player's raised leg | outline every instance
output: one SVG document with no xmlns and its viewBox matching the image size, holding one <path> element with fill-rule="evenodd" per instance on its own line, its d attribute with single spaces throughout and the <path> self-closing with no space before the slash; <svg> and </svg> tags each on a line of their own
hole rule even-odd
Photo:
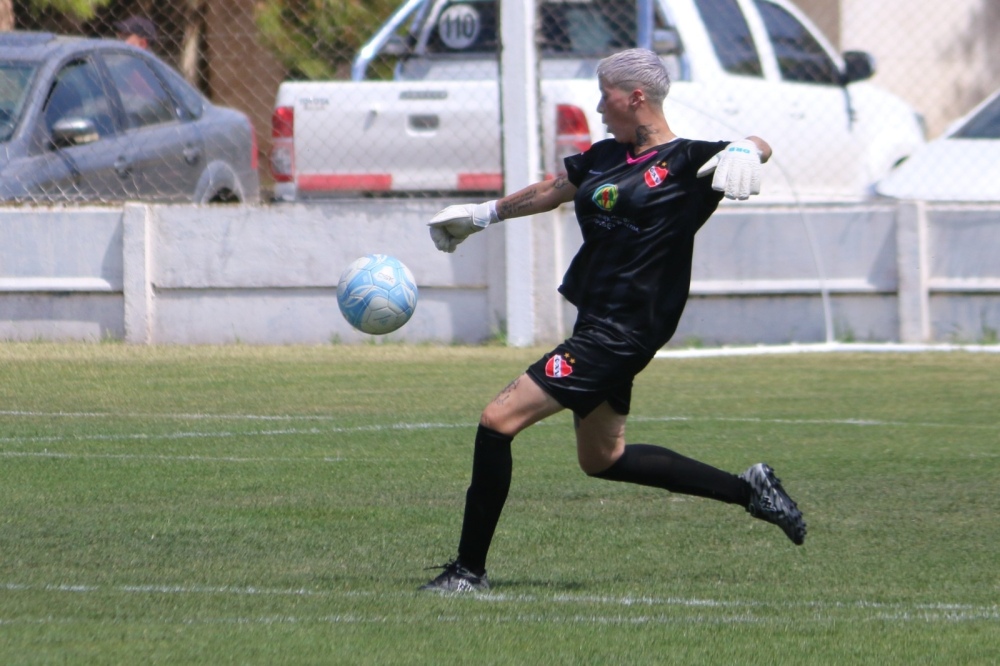
<svg viewBox="0 0 1000 666">
<path fill-rule="evenodd" d="M 625 444 L 625 416 L 617 413 L 605 402 L 585 418 L 576 420 L 579 463 L 584 472 L 596 478 L 662 488 L 671 492 L 702 497 L 742 506 L 753 516 L 779 526 L 795 544 L 802 545 L 806 534 L 806 525 L 796 503 L 788 496 L 768 465 L 759 462 L 738 476 L 685 456 L 664 447 L 646 444 Z"/>
</svg>

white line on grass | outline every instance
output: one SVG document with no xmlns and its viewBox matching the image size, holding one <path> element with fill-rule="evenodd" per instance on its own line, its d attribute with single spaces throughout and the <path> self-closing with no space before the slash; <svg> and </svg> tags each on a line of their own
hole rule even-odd
<svg viewBox="0 0 1000 666">
<path fill-rule="evenodd" d="M 0 417 L 6 416 L 18 418 L 89 418 L 153 420 L 157 419 L 174 420 L 214 420 L 237 421 L 333 421 L 341 417 L 329 415 L 280 415 L 161 413 L 70 412 L 6 411 L 0 410 Z M 458 424 L 426 422 L 412 423 L 380 424 L 320 429 L 305 432 L 325 433 L 330 432 L 375 432 L 401 430 L 447 429 L 473 426 L 468 423 Z M 298 429 L 290 430 L 258 431 L 263 434 L 273 434 L 298 433 L 303 431 Z"/>
<path fill-rule="evenodd" d="M 278 616 L 194 618 L 154 618 L 156 622 L 166 625 L 181 624 L 192 626 L 233 625 L 258 626 L 292 625 L 352 625 L 371 624 L 393 626 L 440 624 L 452 624 L 466 626 L 495 625 L 528 625 L 642 626 L 649 625 L 731 625 L 742 624 L 787 626 L 791 624 L 811 624 L 839 622 L 844 618 L 821 615 L 799 616 L 793 620 L 783 617 L 755 616 L 748 613 L 713 616 L 697 615 L 693 616 L 664 614 L 635 616 L 623 615 L 558 615 L 546 613 L 541 614 L 493 615 L 441 615 L 433 616 L 414 614 L 383 615 L 371 614 L 345 614 L 314 616 Z M 913 622 L 953 624 L 974 621 L 994 621 L 998 617 L 994 614 L 981 615 L 926 613 L 876 614 L 863 620 L 900 624 Z M 39 625 L 96 624 L 88 619 L 58 618 L 47 616 L 34 618 L 0 619 L 0 626 Z"/>
<path fill-rule="evenodd" d="M 796 425 L 834 425 L 868 427 L 906 427 L 929 428 L 984 429 L 1000 429 L 1000 424 L 970 424 L 960 423 L 956 424 L 929 422 L 886 421 L 869 419 L 793 419 L 748 417 L 655 417 L 629 416 L 629 422 L 667 422 L 671 421 L 690 422 L 746 423 L 759 424 Z"/>
<path fill-rule="evenodd" d="M 595 614 L 555 616 L 551 614 L 524 614 L 513 616 L 480 616 L 480 620 L 492 623 L 503 621 L 538 623 L 622 623 L 629 624 L 691 622 L 774 622 L 787 623 L 787 617 L 754 616 L 754 611 L 771 610 L 809 611 L 795 615 L 799 620 L 824 621 L 847 614 L 862 614 L 863 618 L 894 622 L 920 621 L 933 622 L 1000 621 L 1000 606 L 939 602 L 917 603 L 889 603 L 865 601 L 791 601 L 725 600 L 670 597 L 587 595 L 560 593 L 549 595 L 492 593 L 463 595 L 458 599 L 491 604 L 531 605 L 552 603 L 585 607 L 649 607 L 718 609 L 735 613 L 721 616 L 698 615 L 694 616 Z M 294 588 L 280 589 L 259 587 L 152 585 L 126 585 L 118 586 L 54 584 L 48 585 L 5 583 L 0 588 L 10 592 L 86 594 L 97 593 L 168 595 L 260 596 L 316 597 L 334 599 L 369 598 L 411 600 L 438 597 L 419 593 L 367 592 Z M 273 622 L 386 622 L 409 623 L 428 621 L 426 615 L 416 612 L 396 617 L 354 614 L 310 617 L 221 618 L 216 620 L 189 621 L 266 623 Z M 437 615 L 438 622 L 468 621 L 471 615 L 463 614 L 453 616 Z M 0 624 L 9 624 L 24 620 L 0 619 Z"/>
<path fill-rule="evenodd" d="M 100 454 L 64 453 L 47 451 L 35 452 L 13 451 L 0 451 L 0 458 L 40 458 L 63 459 L 96 459 L 129 460 L 186 461 L 211 462 L 246 463 L 258 463 L 345 462 L 344 458 L 327 456 L 319 458 L 301 457 L 297 458 L 281 457 L 254 457 L 179 455 L 127 454 Z"/>
<path fill-rule="evenodd" d="M 142 439 L 173 439 L 217 437 L 347 434 L 371 432 L 416 431 L 444 429 L 474 428 L 476 424 L 470 421 L 465 423 L 435 423 L 431 422 L 411 423 L 379 424 L 322 428 L 290 428 L 270 430 L 238 431 L 188 432 L 157 434 L 144 433 L 117 435 L 95 435 L 12 437 L 0 438 L 0 442 L 35 441 L 63 441 L 67 439 L 91 440 Z M 749 417 L 738 417 L 644 416 L 632 415 L 629 422 L 717 422 L 794 425 L 837 425 L 875 427 L 925 427 L 990 429 L 999 428 L 1000 424 L 981 424 L 887 421 L 872 419 L 796 419 Z M 332 420 L 336 417 L 311 417 L 285 416 L 265 417 L 257 415 L 221 415 L 105 413 L 23 412 L 0 411 L 0 416 L 38 418 L 83 417 L 123 418 L 206 419 L 235 420 L 244 419 L 250 421 L 265 419 L 293 421 L 301 419 L 310 420 L 321 418 Z M 552 425 L 552 421 L 543 421 L 536 425 Z"/>
<path fill-rule="evenodd" d="M 0 437 L 0 445 L 8 444 L 19 445 L 89 442 L 119 442 L 132 441 L 149 442 L 203 439 L 322 436 L 365 433 L 462 429 L 472 429 L 474 424 L 439 423 L 424 422 L 317 428 L 287 428 L 268 430 L 230 431 L 190 431 L 166 433 L 88 434 L 38 436 L 16 436 Z M 702 422 L 865 427 L 901 427 L 996 430 L 1000 425 L 886 421 L 863 419 L 786 419 L 750 417 L 702 417 L 672 416 L 654 417 L 632 416 L 632 423 L 687 422 Z M 42 451 L 0 451 L 0 458 L 35 457 L 68 458 L 143 459 L 171 461 L 274 462 L 296 462 L 306 458 L 259 458 L 228 456 L 214 457 L 191 455 L 112 454 L 87 454 L 46 450 Z M 295 416 L 221 415 L 173 414 L 150 415 L 128 414 L 124 417 L 158 417 L 187 419 L 191 418 L 236 420 L 242 418 L 252 421 L 267 419 L 296 420 Z M 0 415 L 34 418 L 83 416 L 91 417 L 122 418 L 121 414 L 20 412 L 2 411 Z M 319 459 L 325 462 L 342 462 L 343 458 L 328 457 Z M 537 425 L 554 425 L 544 421 Z M 304 417 L 311 420 L 322 417 Z"/>
<path fill-rule="evenodd" d="M 433 422 L 378 424 L 355 426 L 336 426 L 328 428 L 262 430 L 245 432 L 196 432 L 161 435 L 140 434 L 136 435 L 105 436 L 109 439 L 215 437 L 315 434 L 346 434 L 367 432 L 414 431 L 441 429 L 474 428 L 476 424 L 470 421 L 465 423 L 437 423 Z M 97 418 L 189 420 L 262 421 L 333 421 L 340 417 L 326 415 L 264 415 L 242 414 L 150 413 L 49 412 L 29 411 L 0 411 L 0 416 L 32 418 Z M 806 425 L 838 425 L 884 427 L 997 428 L 995 424 L 981 425 L 977 424 L 889 421 L 853 418 L 839 419 L 796 419 L 745 417 L 640 416 L 632 415 L 629 422 L 719 422 Z M 97 439 L 101 436 L 76 436 L 81 439 Z M 0 442 L 11 441 L 18 438 L 0 438 Z M 536 425 L 551 425 L 552 421 L 543 421 Z M 45 437 L 38 437 L 33 441 L 43 441 Z"/>
<path fill-rule="evenodd" d="M 293 436 L 310 435 L 353 434 L 372 432 L 412 431 L 467 428 L 473 428 L 470 424 L 425 423 L 399 423 L 397 424 L 357 426 L 353 427 L 309 428 L 289 428 L 272 430 L 183 432 L 167 433 L 132 433 L 116 435 L 86 434 L 18 437 L 0 437 L 0 443 L 41 443 L 75 441 L 114 441 L 147 440 L 151 441 L 212 438 Z"/>
<path fill-rule="evenodd" d="M 836 621 L 842 618 L 821 614 L 798 616 L 792 621 L 783 616 L 756 616 L 748 612 L 728 615 L 670 615 L 664 614 L 635 616 L 616 614 L 603 615 L 593 614 L 557 615 L 553 614 L 479 615 L 468 614 L 427 616 L 418 614 L 380 615 L 353 614 L 311 617 L 291 616 L 249 618 L 245 617 L 187 620 L 185 624 L 340 624 L 386 624 L 405 625 L 435 623 L 462 624 L 515 624 L 560 625 L 567 624 L 602 625 L 741 624 L 778 625 L 785 626 L 796 623 L 822 623 Z M 930 623 L 953 623 L 973 621 L 994 621 L 1000 617 L 997 613 L 933 612 L 875 614 L 863 619 L 900 623 L 916 621 Z"/>
<path fill-rule="evenodd" d="M 710 348 L 674 349 L 664 349 L 656 352 L 656 358 L 701 358 L 793 354 L 832 353 L 916 353 L 939 352 L 1000 353 L 1000 345 L 966 345 L 943 343 L 851 343 L 829 342 L 827 343 L 814 343 L 779 345 L 764 345 Z"/>
<path fill-rule="evenodd" d="M 0 443 L 11 442 L 39 443 L 73 441 L 87 441 L 174 440 L 210 438 L 220 438 L 296 435 L 311 435 L 326 434 L 333 431 L 323 431 L 316 429 L 284 429 L 282 430 L 233 432 L 229 431 L 207 432 L 144 433 L 135 433 L 116 435 L 90 434 L 84 435 L 64 435 L 0 438 Z"/>
<path fill-rule="evenodd" d="M 331 421 L 339 418 L 331 415 L 265 415 L 243 414 L 210 414 L 188 413 L 144 413 L 140 412 L 124 413 L 102 412 L 49 412 L 18 410 L 0 410 L 0 416 L 16 416 L 54 418 L 58 417 L 71 418 L 135 418 L 140 419 L 161 418 L 181 420 L 235 420 L 258 421 Z"/>
</svg>

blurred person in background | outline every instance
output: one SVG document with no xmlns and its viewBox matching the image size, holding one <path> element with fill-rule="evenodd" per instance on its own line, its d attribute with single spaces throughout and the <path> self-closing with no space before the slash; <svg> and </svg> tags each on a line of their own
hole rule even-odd
<svg viewBox="0 0 1000 666">
<path fill-rule="evenodd" d="M 140 16 L 131 16 L 114 24 L 115 29 L 119 39 L 128 44 L 144 49 L 148 50 L 157 38 L 157 28 L 153 21 L 147 18 Z"/>
</svg>

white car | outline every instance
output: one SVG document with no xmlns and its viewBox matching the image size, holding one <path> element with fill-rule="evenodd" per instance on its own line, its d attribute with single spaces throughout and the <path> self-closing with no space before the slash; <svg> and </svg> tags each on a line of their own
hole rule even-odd
<svg viewBox="0 0 1000 666">
<path fill-rule="evenodd" d="M 672 129 L 683 137 L 713 140 L 732 140 L 755 134 L 767 140 L 774 155 L 765 167 L 760 203 L 854 201 L 869 199 L 878 180 L 924 142 L 922 125 L 912 107 L 872 82 L 874 61 L 864 52 L 838 53 L 794 3 L 783 0 L 538 0 L 539 113 L 543 172 L 554 176 L 564 168 L 562 158 L 607 137 L 597 106 L 600 97 L 594 71 L 601 57 L 638 45 L 660 53 L 674 81 L 664 107 Z M 273 115 L 271 165 L 276 198 L 290 202 L 359 192 L 496 196 L 503 188 L 497 50 L 498 0 L 408 0 L 358 54 L 351 81 L 286 81 L 279 87 Z M 395 81 L 363 80 L 381 52 L 395 61 Z"/>
<path fill-rule="evenodd" d="M 951 125 L 942 136 L 926 144 L 878 183 L 877 192 L 882 195 L 899 199 L 962 202 L 1000 202 L 1000 91 L 997 91 L 968 114 Z"/>
</svg>

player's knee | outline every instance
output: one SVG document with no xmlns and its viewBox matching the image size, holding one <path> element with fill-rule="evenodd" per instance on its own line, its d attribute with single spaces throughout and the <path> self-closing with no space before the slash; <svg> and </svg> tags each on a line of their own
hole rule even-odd
<svg viewBox="0 0 1000 666">
<path fill-rule="evenodd" d="M 492 404 L 486 407 L 481 414 L 479 424 L 497 432 L 512 436 L 517 435 L 517 428 L 513 426 L 508 417 L 507 419 L 501 410 L 494 409 Z"/>
<path fill-rule="evenodd" d="M 499 420 L 495 417 L 497 416 L 489 406 L 481 412 L 479 423 L 481 425 L 494 430 L 497 430 L 497 424 Z"/>
<path fill-rule="evenodd" d="M 612 466 L 615 461 L 610 455 L 601 455 L 604 453 L 591 451 L 583 452 L 578 452 L 578 464 L 581 470 L 586 474 L 592 477 L 597 476 Z"/>
</svg>

